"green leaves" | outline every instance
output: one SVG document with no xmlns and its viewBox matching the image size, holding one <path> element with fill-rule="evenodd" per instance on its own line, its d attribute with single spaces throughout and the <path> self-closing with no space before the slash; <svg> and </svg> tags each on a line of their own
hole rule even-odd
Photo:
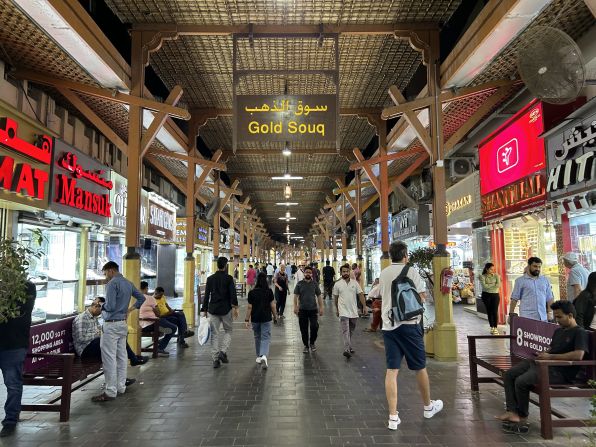
<svg viewBox="0 0 596 447">
<path fill-rule="evenodd" d="M 416 249 L 409 253 L 409 259 L 408 264 L 418 269 L 423 278 L 429 281 L 432 286 L 433 282 L 431 278 L 432 272 L 432 264 L 434 253 L 434 249 L 430 247 L 421 247 Z"/>
</svg>

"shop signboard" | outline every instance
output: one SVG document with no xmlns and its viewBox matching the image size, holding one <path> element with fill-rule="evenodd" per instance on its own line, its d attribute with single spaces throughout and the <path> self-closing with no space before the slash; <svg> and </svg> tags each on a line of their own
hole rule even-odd
<svg viewBox="0 0 596 447">
<path fill-rule="evenodd" d="M 420 205 L 418 209 L 409 208 L 393 216 L 392 225 L 393 229 L 392 233 L 394 241 L 404 240 L 413 237 L 430 235 L 430 211 L 428 205 Z"/>
<path fill-rule="evenodd" d="M 367 248 L 374 247 L 377 245 L 377 228 L 376 224 L 366 228 L 363 233 L 364 233 L 363 238 L 363 246 Z"/>
<path fill-rule="evenodd" d="M 257 141 L 261 142 L 274 141 L 292 142 L 305 141 L 335 141 L 337 117 L 336 95 L 236 95 L 236 141 Z"/>
<path fill-rule="evenodd" d="M 594 190 L 596 186 L 596 113 L 592 113 L 582 117 L 577 117 L 552 134 L 547 137 L 548 159 L 547 184 L 547 192 L 549 200 L 555 200 L 572 195 Z"/>
<path fill-rule="evenodd" d="M 13 119 L 6 117 L 0 117 L 0 201 L 5 201 L 12 204 L 31 206 L 41 209 L 46 209 L 48 204 L 51 164 L 54 143 L 54 139 L 47 135 L 42 135 L 35 138 L 31 135 L 35 143 L 29 143 L 30 139 L 23 136 L 24 132 L 19 132 L 19 124 Z"/>
<path fill-rule="evenodd" d="M 112 204 L 110 195 L 113 188 L 110 169 L 61 140 L 55 139 L 52 171 L 52 181 L 50 209 L 55 212 L 106 225 L 112 217 Z"/>
<path fill-rule="evenodd" d="M 531 209 L 539 206 L 543 206 L 546 202 L 546 182 L 544 170 L 519 180 L 503 188 L 482 196 L 482 211 L 483 219 L 487 220 L 499 217 L 504 217 L 511 214 Z"/>
<path fill-rule="evenodd" d="M 522 317 L 516 317 L 512 320 L 511 327 L 511 333 L 514 337 L 512 341 L 511 351 L 517 355 L 524 358 L 535 358 L 535 352 L 544 352 L 550 349 L 551 341 L 555 331 L 559 326 L 554 324 Z"/>
<path fill-rule="evenodd" d="M 380 217 L 375 219 L 376 225 L 376 242 L 378 246 L 382 246 L 382 231 Z M 392 222 L 392 216 L 390 213 L 388 216 L 388 235 L 389 241 L 392 241 L 392 237 L 394 229 Z"/>
<path fill-rule="evenodd" d="M 112 215 L 108 225 L 115 229 L 124 231 L 126 227 L 127 197 L 127 179 L 114 171 L 112 171 L 112 179 L 113 187 L 111 191 Z M 145 190 L 141 189 L 140 220 L 140 235 L 147 235 L 148 194 Z"/>
<path fill-rule="evenodd" d="M 478 170 L 471 175 L 462 180 L 450 188 L 446 192 L 446 212 L 448 225 L 452 225 L 469 220 L 478 220 L 482 218 L 481 200 L 479 182 L 480 184 L 480 176 Z"/>
<path fill-rule="evenodd" d="M 480 180 L 481 194 L 485 195 L 518 181 L 546 168 L 544 141 L 540 136 L 544 130 L 543 104 L 538 102 L 532 102 L 487 138 L 479 144 L 479 154 L 481 181 Z"/>
<path fill-rule="evenodd" d="M 149 193 L 148 218 L 148 230 L 147 235 L 157 237 L 163 240 L 174 242 L 175 240 L 176 222 L 176 214 L 175 207 L 155 193 Z"/>
<path fill-rule="evenodd" d="M 197 219 L 195 222 L 194 244 L 199 245 L 208 246 L 209 230 L 209 225 L 202 221 Z M 176 239 L 175 241 L 179 244 L 186 244 L 187 226 L 187 221 L 185 217 L 183 218 L 176 218 Z"/>
</svg>

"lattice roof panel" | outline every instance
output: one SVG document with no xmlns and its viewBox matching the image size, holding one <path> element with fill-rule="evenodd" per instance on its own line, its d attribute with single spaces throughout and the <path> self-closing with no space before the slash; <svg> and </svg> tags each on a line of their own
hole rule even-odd
<svg viewBox="0 0 596 447">
<path fill-rule="evenodd" d="M 191 0 L 122 0 L 107 0 L 106 2 L 124 23 L 168 23 L 218 25 L 228 25 L 252 23 L 282 24 L 355 23 L 383 23 L 427 21 L 445 22 L 460 4 L 460 0 L 376 0 L 372 1 L 352 0 L 285 1 L 273 0 L 239 0 L 233 1 Z"/>
</svg>

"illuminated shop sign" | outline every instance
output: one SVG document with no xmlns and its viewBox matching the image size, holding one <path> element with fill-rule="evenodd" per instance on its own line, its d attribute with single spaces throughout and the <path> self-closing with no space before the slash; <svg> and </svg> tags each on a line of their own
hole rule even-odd
<svg viewBox="0 0 596 447">
<path fill-rule="evenodd" d="M 197 219 L 195 223 L 194 244 L 208 246 L 209 236 L 209 225 L 202 221 Z M 186 218 L 176 218 L 176 242 L 180 244 L 185 244 L 187 235 L 187 227 Z"/>
<path fill-rule="evenodd" d="M 53 146 L 53 138 L 46 135 L 38 137 L 36 143 L 32 144 L 18 137 L 18 122 L 3 116 L 0 120 L 0 189 L 4 193 L 0 197 L 6 200 L 44 208 L 47 203 L 47 190 L 49 183 L 50 162 Z M 12 194 L 4 196 L 5 192 Z"/>
<path fill-rule="evenodd" d="M 176 215 L 175 206 L 155 193 L 149 193 L 148 218 L 148 234 L 159 238 L 174 242 L 175 241 L 176 221 Z"/>
<path fill-rule="evenodd" d="M 522 211 L 539 206 L 544 205 L 546 201 L 546 187 L 545 174 L 541 172 L 522 179 L 512 184 L 486 195 L 482 196 L 482 212 L 484 220 L 499 217 L 503 217 L 513 213 Z"/>
<path fill-rule="evenodd" d="M 468 194 L 456 200 L 452 201 L 446 203 L 446 213 L 448 217 L 454 212 L 461 209 L 471 205 L 472 203 L 472 195 Z"/>
<path fill-rule="evenodd" d="M 53 211 L 96 222 L 103 224 L 107 224 L 112 215 L 112 204 L 109 196 L 113 186 L 109 169 L 61 140 L 56 140 L 54 152 L 52 198 L 50 207 Z"/>
<path fill-rule="evenodd" d="M 593 190 L 596 186 L 596 112 L 584 118 L 572 120 L 572 125 L 568 125 L 554 135 L 547 137 L 548 159 L 547 192 L 551 200 L 579 193 Z"/>
<path fill-rule="evenodd" d="M 236 100 L 236 133 L 238 141 L 336 141 L 336 128 L 337 118 L 336 95 L 237 95 Z"/>
<path fill-rule="evenodd" d="M 112 214 L 109 225 L 117 229 L 125 230 L 127 217 L 127 198 L 128 194 L 127 187 L 127 179 L 113 171 L 111 175 L 113 184 L 113 187 L 111 191 L 110 200 L 112 204 Z M 145 190 L 141 189 L 140 220 L 140 235 L 147 235 L 148 194 Z"/>
<path fill-rule="evenodd" d="M 394 215 L 391 221 L 392 229 L 390 239 L 394 241 L 403 240 L 413 237 L 430 235 L 430 210 L 428 205 L 420 205 L 418 209 L 409 208 Z"/>
<path fill-rule="evenodd" d="M 470 175 L 449 188 L 446 192 L 446 205 L 447 225 L 453 225 L 465 221 L 481 220 L 482 216 L 480 189 L 480 175 L 477 170 Z"/>
<path fill-rule="evenodd" d="M 481 177 L 480 183 L 482 195 L 490 193 L 546 168 L 544 141 L 540 136 L 544 130 L 543 104 L 537 102 L 533 102 L 520 111 L 511 119 L 489 137 L 481 142 L 479 148 L 480 173 Z"/>
</svg>

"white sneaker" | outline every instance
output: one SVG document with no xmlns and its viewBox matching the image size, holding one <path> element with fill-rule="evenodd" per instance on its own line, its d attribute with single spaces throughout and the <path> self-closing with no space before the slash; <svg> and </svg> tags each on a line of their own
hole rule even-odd
<svg viewBox="0 0 596 447">
<path fill-rule="evenodd" d="M 261 364 L 262 360 L 262 357 L 257 357 L 256 359 L 256 363 L 259 364 Z"/>
<path fill-rule="evenodd" d="M 440 412 L 443 408 L 443 401 L 441 400 L 431 400 L 431 409 L 427 410 L 425 406 L 424 413 L 424 417 L 427 418 L 431 418 L 436 414 Z"/>
<path fill-rule="evenodd" d="M 394 414 L 396 415 L 390 415 L 389 418 L 388 425 L 388 429 L 393 430 L 397 430 L 398 426 L 401 422 L 400 418 L 399 418 L 398 414 Z"/>
<path fill-rule="evenodd" d="M 262 367 L 263 369 L 267 369 L 268 367 L 268 363 L 267 358 L 264 354 L 261 358 L 262 362 Z"/>
</svg>

